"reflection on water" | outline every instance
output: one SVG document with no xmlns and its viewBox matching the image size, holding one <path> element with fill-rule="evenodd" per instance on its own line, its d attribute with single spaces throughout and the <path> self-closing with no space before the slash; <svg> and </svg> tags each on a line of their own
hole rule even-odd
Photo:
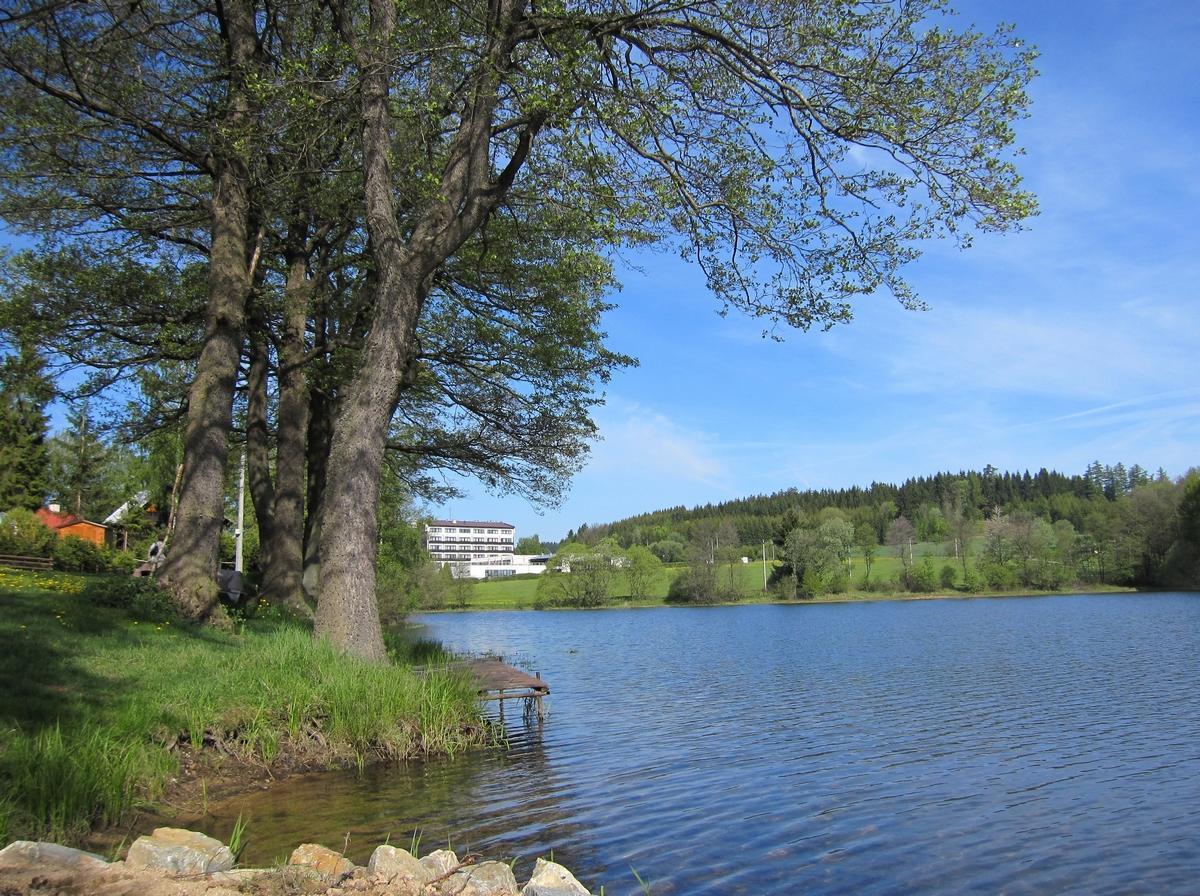
<svg viewBox="0 0 1200 896">
<path fill-rule="evenodd" d="M 430 633 L 454 649 L 495 652 L 541 672 L 553 688 L 544 727 L 508 712 L 509 750 L 353 774 L 322 774 L 293 779 L 224 807 L 207 829 L 221 837 L 241 810 L 250 817 L 247 863 L 270 863 L 309 840 L 346 850 L 359 863 L 384 840 L 406 847 L 419 830 L 423 852 L 441 845 L 517 859 L 519 879 L 537 856 L 553 854 L 595 889 L 615 894 L 640 892 L 632 867 L 661 894 L 907 893 L 1190 892 L 1200 859 L 1200 595 L 1152 595 L 799 606 L 544 613 L 480 613 L 426 617 Z"/>
</svg>

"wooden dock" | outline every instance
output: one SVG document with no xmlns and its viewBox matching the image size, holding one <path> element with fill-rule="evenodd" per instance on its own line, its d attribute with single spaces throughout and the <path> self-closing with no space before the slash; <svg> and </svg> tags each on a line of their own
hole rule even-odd
<svg viewBox="0 0 1200 896">
<path fill-rule="evenodd" d="M 543 700 L 550 692 L 550 687 L 538 674 L 530 675 L 514 667 L 504 663 L 502 657 L 486 657 L 467 661 L 463 665 L 477 681 L 481 699 L 488 701 L 498 701 L 502 711 L 505 700 L 526 700 L 526 711 L 535 711 L 539 720 L 545 718 L 545 706 Z"/>
</svg>

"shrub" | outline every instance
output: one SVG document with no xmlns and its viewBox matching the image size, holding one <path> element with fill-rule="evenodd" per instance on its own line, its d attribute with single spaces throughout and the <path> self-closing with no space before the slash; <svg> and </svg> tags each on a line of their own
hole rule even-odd
<svg viewBox="0 0 1200 896">
<path fill-rule="evenodd" d="M 967 591 L 971 593 L 979 593 L 983 591 L 985 585 L 985 581 L 978 571 L 972 568 L 968 568 L 964 578 L 964 586 Z"/>
<path fill-rule="evenodd" d="M 670 584 L 666 598 L 667 602 L 682 603 L 712 604 L 720 600 L 715 575 L 705 568 L 689 567 L 680 573 Z"/>
<path fill-rule="evenodd" d="M 940 573 L 940 584 L 942 588 L 947 589 L 953 588 L 957 577 L 956 570 L 953 564 L 947 563 L 942 566 Z"/>
<path fill-rule="evenodd" d="M 994 561 L 986 561 L 980 565 L 980 572 L 989 587 L 996 589 L 1007 589 L 1014 588 L 1017 584 L 1017 578 L 1016 571 L 1007 564 Z"/>
<path fill-rule="evenodd" d="M 88 583 L 83 592 L 84 598 L 97 605 L 127 610 L 133 617 L 147 621 L 166 621 L 175 617 L 175 610 L 169 594 L 150 578 L 132 577 L 97 578 Z"/>
<path fill-rule="evenodd" d="M 52 549 L 53 560 L 55 568 L 63 571 L 97 573 L 108 571 L 108 559 L 104 549 L 85 539 L 70 535 L 57 540 Z"/>
<path fill-rule="evenodd" d="M 49 557 L 57 539 L 55 533 L 32 511 L 16 508 L 4 512 L 0 521 L 0 553 L 45 557 Z"/>
<path fill-rule="evenodd" d="M 913 565 L 904 575 L 906 587 L 911 591 L 921 593 L 928 593 L 937 589 L 938 577 L 930 557 L 926 556 L 921 563 Z"/>
<path fill-rule="evenodd" d="M 115 574 L 131 574 L 140 561 L 135 555 L 127 551 L 111 549 L 105 549 L 106 565 L 106 571 Z"/>
<path fill-rule="evenodd" d="M 798 591 L 798 596 L 807 599 L 812 599 L 824 592 L 825 586 L 823 576 L 815 569 L 809 566 L 804 572 L 800 580 Z"/>
</svg>

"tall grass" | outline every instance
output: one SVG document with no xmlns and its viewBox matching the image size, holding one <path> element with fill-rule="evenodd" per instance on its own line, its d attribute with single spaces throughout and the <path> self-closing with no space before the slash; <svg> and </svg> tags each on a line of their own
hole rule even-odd
<svg viewBox="0 0 1200 896">
<path fill-rule="evenodd" d="M 216 747 L 229 754 L 270 764 L 285 753 L 309 762 L 362 764 L 430 753 L 453 753 L 490 739 L 470 680 L 436 664 L 419 674 L 406 664 L 369 665 L 342 655 L 298 625 L 264 621 L 233 635 L 135 619 L 120 609 L 95 606 L 76 593 L 0 590 L 0 636 L 9 649 L 0 659 L 0 685 L 7 698 L 0 707 L 0 843 L 15 837 L 45 837 L 69 843 L 93 826 L 115 823 L 133 804 L 156 797 L 168 776 L 178 768 L 178 749 Z M 427 644 L 418 651 L 428 656 L 435 651 Z"/>
</svg>

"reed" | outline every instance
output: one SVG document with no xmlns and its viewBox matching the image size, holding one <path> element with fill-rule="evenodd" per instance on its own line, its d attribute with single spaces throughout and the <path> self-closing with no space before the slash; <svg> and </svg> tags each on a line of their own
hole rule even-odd
<svg viewBox="0 0 1200 896">
<path fill-rule="evenodd" d="M 162 785 L 177 767 L 179 750 L 212 748 L 269 764 L 285 753 L 313 762 L 364 764 L 430 754 L 451 754 L 491 739 L 470 681 L 440 663 L 418 673 L 405 662 L 371 666 L 340 654 L 298 624 L 272 620 L 249 623 L 236 635 L 135 618 L 126 610 L 90 603 L 85 594 L 29 588 L 15 591 L 0 587 L 0 636 L 8 648 L 0 660 L 0 685 L 7 697 L 0 712 L 0 842 L 19 837 L 45 837 L 72 843 L 93 827 L 115 823 L 134 805 L 160 796 Z M 438 652 L 429 644 L 417 646 L 416 655 L 431 657 Z"/>
</svg>

